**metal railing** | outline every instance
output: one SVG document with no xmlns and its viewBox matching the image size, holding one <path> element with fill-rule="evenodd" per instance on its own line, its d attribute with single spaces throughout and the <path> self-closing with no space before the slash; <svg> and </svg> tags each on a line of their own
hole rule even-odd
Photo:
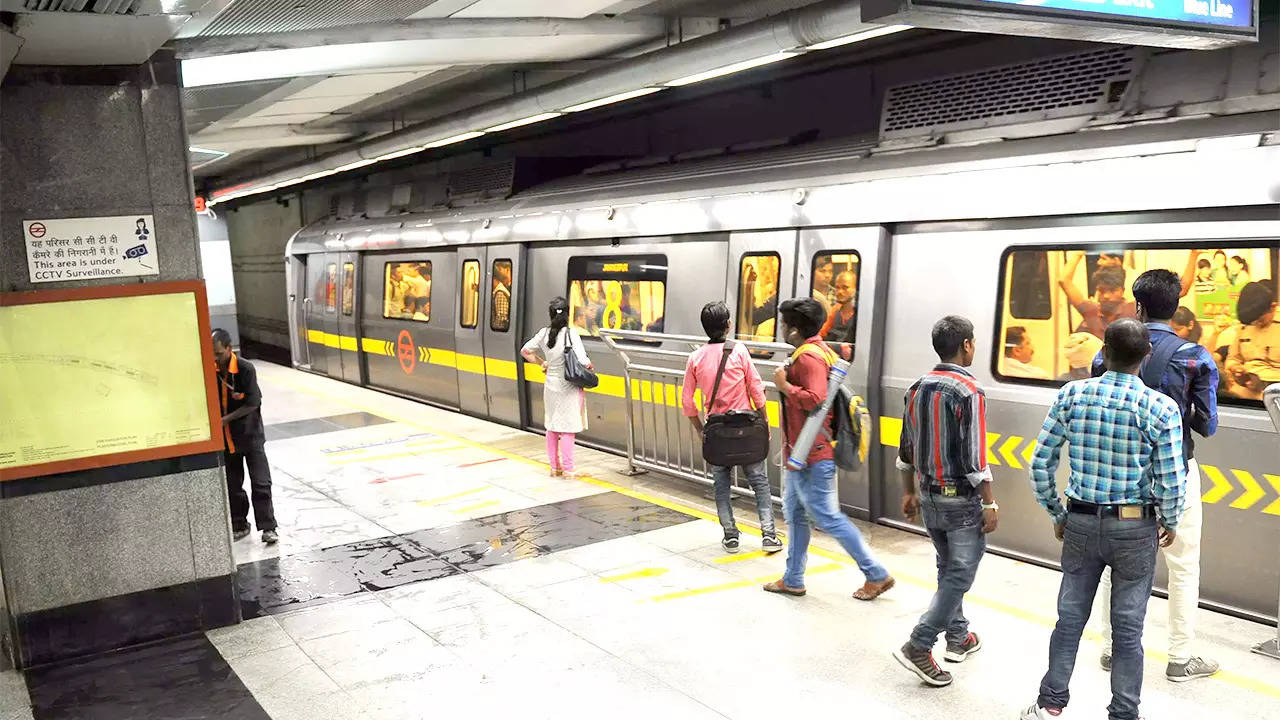
<svg viewBox="0 0 1280 720">
<path fill-rule="evenodd" d="M 1263 402 L 1270 415 L 1271 420 L 1277 432 L 1280 433 L 1280 383 L 1269 385 L 1264 394 Z M 1280 626 L 1278 626 L 1276 634 L 1271 638 L 1252 646 L 1252 651 L 1280 660 Z"/>
<path fill-rule="evenodd" d="M 681 396 L 686 364 L 693 351 L 707 342 L 706 337 L 605 329 L 600 329 L 599 336 L 623 362 L 627 431 L 627 455 L 631 475 L 651 470 L 664 473 L 711 486 L 710 470 L 701 453 L 701 439 L 683 413 Z M 766 399 L 776 403 L 781 399 L 771 379 L 774 371 L 795 348 L 785 344 L 734 340 L 749 350 L 764 382 Z M 737 494 L 752 495 L 742 477 L 736 477 L 732 490 Z M 662 349 L 665 346 L 686 346 L 687 350 Z"/>
</svg>

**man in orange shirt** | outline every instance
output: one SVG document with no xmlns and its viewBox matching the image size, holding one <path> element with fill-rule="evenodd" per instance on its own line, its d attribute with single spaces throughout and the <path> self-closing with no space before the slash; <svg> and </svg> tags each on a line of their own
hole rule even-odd
<svg viewBox="0 0 1280 720">
<path fill-rule="evenodd" d="M 855 272 L 850 271 L 844 271 L 837 276 L 834 287 L 835 305 L 831 310 L 819 333 L 826 342 L 847 342 L 852 336 L 853 324 L 855 320 L 857 281 Z"/>
</svg>

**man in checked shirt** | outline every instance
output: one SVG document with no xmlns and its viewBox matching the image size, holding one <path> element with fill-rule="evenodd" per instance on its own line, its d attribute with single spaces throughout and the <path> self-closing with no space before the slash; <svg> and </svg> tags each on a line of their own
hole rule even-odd
<svg viewBox="0 0 1280 720">
<path fill-rule="evenodd" d="M 1058 620 L 1050 641 L 1049 668 L 1041 683 L 1038 700 L 1021 713 L 1021 720 L 1047 720 L 1059 716 L 1069 700 L 1069 683 L 1080 641 L 1104 568 L 1112 569 L 1111 617 L 1112 629 L 1112 703 L 1108 706 L 1109 720 L 1137 720 L 1143 673 L 1142 631 L 1156 563 L 1157 544 L 1166 547 L 1173 543 L 1184 506 L 1185 484 L 1182 418 L 1176 401 L 1146 386 L 1138 375 L 1151 346 L 1148 328 L 1136 319 L 1126 318 L 1114 321 L 1105 331 L 1103 352 L 1108 372 L 1100 377 L 1069 383 L 1060 390 L 1038 437 L 1030 475 L 1037 499 L 1053 518 L 1056 537 L 1064 543 L 1061 560 L 1063 574 L 1058 603 Z M 1070 442 L 1070 472 L 1065 509 L 1060 501 L 1054 477 L 1063 443 Z"/>
</svg>

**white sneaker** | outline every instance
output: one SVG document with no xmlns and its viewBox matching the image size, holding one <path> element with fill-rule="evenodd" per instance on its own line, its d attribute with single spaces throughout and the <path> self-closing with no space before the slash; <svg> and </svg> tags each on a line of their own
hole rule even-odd
<svg viewBox="0 0 1280 720">
<path fill-rule="evenodd" d="M 1061 715 L 1061 709 L 1058 710 L 1058 714 L 1053 714 L 1047 709 L 1039 706 L 1037 702 L 1023 710 L 1020 716 L 1020 720 L 1053 720 Z"/>
</svg>

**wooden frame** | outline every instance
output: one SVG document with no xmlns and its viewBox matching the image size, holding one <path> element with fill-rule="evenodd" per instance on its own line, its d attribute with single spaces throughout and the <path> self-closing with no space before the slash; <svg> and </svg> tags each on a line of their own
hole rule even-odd
<svg viewBox="0 0 1280 720">
<path fill-rule="evenodd" d="M 218 402 L 206 289 L 202 280 L 180 281 L 0 293 L 0 307 L 158 295 L 192 293 L 195 298 L 210 435 L 208 440 L 145 449 L 111 453 L 0 469 L 0 481 L 6 481 L 219 451 L 224 448 L 220 406 Z"/>
</svg>

